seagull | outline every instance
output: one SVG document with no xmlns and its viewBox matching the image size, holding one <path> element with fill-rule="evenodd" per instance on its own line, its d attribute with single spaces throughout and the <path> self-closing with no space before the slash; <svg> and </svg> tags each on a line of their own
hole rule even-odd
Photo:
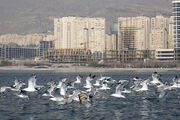
<svg viewBox="0 0 180 120">
<path fill-rule="evenodd" d="M 142 79 L 138 77 L 133 78 L 134 81 L 142 81 Z"/>
<path fill-rule="evenodd" d="M 19 94 L 15 94 L 17 97 L 25 99 L 29 99 L 29 97 L 26 93 L 25 91 L 21 90 L 20 89 Z"/>
<path fill-rule="evenodd" d="M 159 81 L 160 79 L 160 75 L 156 72 L 155 71 L 152 75 L 152 81 L 150 83 L 154 85 L 161 85 L 162 83 L 163 82 Z"/>
<path fill-rule="evenodd" d="M 46 92 L 41 96 L 52 96 L 52 94 L 55 88 L 56 88 L 56 84 L 52 81 L 53 82 L 49 82 L 48 85 L 50 85 Z"/>
<path fill-rule="evenodd" d="M 32 77 L 34 83 L 33 83 L 35 88 L 39 90 L 45 86 L 38 85 L 36 84 L 37 78 L 35 74 L 33 74 Z"/>
<path fill-rule="evenodd" d="M 117 80 L 113 80 L 111 77 L 107 77 L 103 80 L 106 82 L 110 84 L 114 84 L 116 81 Z"/>
<path fill-rule="evenodd" d="M 58 88 L 57 87 L 54 91 L 53 95 L 52 93 L 52 98 L 50 98 L 50 100 L 58 102 L 64 101 L 64 99 L 60 94 L 60 89 Z"/>
<path fill-rule="evenodd" d="M 96 75 L 92 76 L 91 73 L 86 79 L 86 86 L 83 87 L 87 88 L 91 88 L 92 86 L 91 81 L 94 80 L 95 76 Z"/>
<path fill-rule="evenodd" d="M 111 79 L 111 77 L 107 77 L 100 75 L 102 76 L 98 79 L 101 81 L 104 81 L 106 79 Z"/>
<path fill-rule="evenodd" d="M 60 80 L 58 86 L 57 84 L 57 88 L 61 88 L 62 84 L 64 84 L 66 82 L 67 78 L 62 78 L 64 79 Z"/>
<path fill-rule="evenodd" d="M 167 99 L 166 98 L 169 94 L 172 89 L 171 87 L 165 87 L 165 88 L 161 90 L 159 96 L 157 97 L 161 100 Z"/>
<path fill-rule="evenodd" d="M 0 93 L 3 93 L 7 90 L 5 89 L 9 89 L 13 91 L 19 91 L 22 86 L 26 84 L 22 82 L 17 80 L 17 78 L 15 78 L 14 85 L 10 86 L 12 87 L 7 87 L 5 86 L 0 88 Z"/>
<path fill-rule="evenodd" d="M 125 96 L 121 94 L 122 92 L 121 91 L 123 90 L 124 84 L 123 86 L 124 81 L 121 81 L 116 84 L 118 84 L 116 88 L 116 90 L 114 94 L 111 94 L 111 96 L 121 98 L 125 98 Z"/>
<path fill-rule="evenodd" d="M 79 101 L 79 97 L 80 91 L 79 90 L 75 90 L 74 92 L 73 90 L 73 94 L 69 96 L 69 98 L 64 102 L 66 103 L 70 103 L 74 100 L 75 101 Z"/>
<path fill-rule="evenodd" d="M 97 86 L 101 86 L 100 81 L 99 79 L 96 79 L 96 83 L 92 85 L 99 87 Z"/>
<path fill-rule="evenodd" d="M 165 84 L 158 85 L 157 88 L 157 92 L 159 93 L 158 98 L 158 99 L 162 101 L 163 100 L 165 100 L 170 93 L 174 90 L 178 89 L 179 87 L 178 83 L 176 82 L 178 81 L 177 76 L 173 78 L 173 85 L 171 86 L 170 87 L 166 81 Z"/>
<path fill-rule="evenodd" d="M 39 90 L 36 88 L 35 89 L 36 76 L 34 74 L 33 76 L 29 78 L 28 83 L 28 87 L 24 89 L 22 89 L 22 91 L 31 92 L 35 92 Z"/>
<path fill-rule="evenodd" d="M 111 88 L 108 87 L 106 82 L 102 82 L 102 87 L 98 89 L 103 90 L 107 90 Z"/>
<path fill-rule="evenodd" d="M 173 89 L 180 88 L 180 84 L 178 84 L 178 77 L 176 77 L 178 76 L 174 77 L 172 81 L 173 81 L 173 85 L 171 86 L 169 86 Z"/>
<path fill-rule="evenodd" d="M 2 86 L 4 87 L 0 87 L 0 93 L 4 93 L 6 90 L 7 89 L 11 89 L 11 87 Z"/>
<path fill-rule="evenodd" d="M 75 82 L 72 81 L 67 83 L 67 88 L 74 88 L 74 86 Z"/>
<path fill-rule="evenodd" d="M 135 91 L 141 88 L 140 84 L 141 84 L 143 80 L 141 78 L 137 77 L 133 78 L 133 81 L 134 79 L 133 84 L 130 88 Z"/>
<path fill-rule="evenodd" d="M 84 76 L 79 75 L 76 77 L 76 81 L 73 83 L 77 84 L 80 84 L 83 77 Z"/>
<path fill-rule="evenodd" d="M 67 88 L 66 84 L 64 83 L 62 83 L 60 90 L 60 94 L 64 96 L 66 96 Z"/>
<path fill-rule="evenodd" d="M 11 86 L 10 90 L 15 91 L 20 91 L 21 87 L 26 84 L 20 81 L 16 81 L 15 79 L 15 84 L 12 86 Z"/>
<path fill-rule="evenodd" d="M 89 90 L 89 94 L 92 96 L 95 96 L 98 91 L 96 88 L 92 87 L 91 90 L 90 92 Z"/>
<path fill-rule="evenodd" d="M 66 95 L 67 87 L 65 83 L 67 79 L 68 78 L 63 78 L 65 79 L 60 80 L 58 85 L 55 87 L 58 88 L 60 89 L 60 94 L 64 96 Z"/>
<path fill-rule="evenodd" d="M 163 90 L 170 89 L 170 85 L 169 87 L 167 82 L 164 83 L 166 84 L 161 84 L 161 85 L 157 87 L 157 92 L 162 92 Z"/>
<path fill-rule="evenodd" d="M 125 93 L 131 93 L 131 90 L 128 90 L 127 87 L 128 84 L 128 80 L 122 80 L 118 81 L 121 82 L 124 86 L 122 91 L 120 92 Z"/>
<path fill-rule="evenodd" d="M 19 82 L 17 78 L 15 76 L 14 80 L 15 78 L 14 83 L 15 84 L 10 87 L 15 88 Z"/>
<path fill-rule="evenodd" d="M 139 89 L 135 91 L 148 91 L 148 85 L 147 84 L 149 83 L 149 79 L 146 80 L 139 84 L 141 84 L 143 86 Z"/>
</svg>

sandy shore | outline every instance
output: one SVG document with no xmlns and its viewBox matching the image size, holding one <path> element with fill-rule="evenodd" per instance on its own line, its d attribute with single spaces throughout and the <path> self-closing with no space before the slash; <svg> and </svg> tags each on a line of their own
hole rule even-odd
<svg viewBox="0 0 180 120">
<path fill-rule="evenodd" d="M 5 67 L 0 67 L 0 71 L 43 71 L 60 72 L 113 72 L 128 71 L 145 72 L 151 72 L 155 71 L 159 72 L 174 71 L 180 71 L 180 68 L 97 68 L 87 67 L 73 66 L 65 68 L 55 68 L 51 67 L 47 68 L 36 68 L 32 67 L 32 68 L 24 66 L 7 66 Z"/>
</svg>

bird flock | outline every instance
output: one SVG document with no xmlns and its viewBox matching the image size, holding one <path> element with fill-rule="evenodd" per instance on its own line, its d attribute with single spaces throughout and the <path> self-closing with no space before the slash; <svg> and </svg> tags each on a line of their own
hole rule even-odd
<svg viewBox="0 0 180 120">
<path fill-rule="evenodd" d="M 154 72 L 150 78 L 144 79 L 137 77 L 136 77 L 131 80 L 115 80 L 112 78 L 107 76 L 103 76 L 97 77 L 94 75 L 89 74 L 84 80 L 83 76 L 79 75 L 74 78 L 74 80 L 69 80 L 68 78 L 64 78 L 58 81 L 58 83 L 52 80 L 45 85 L 38 85 L 36 84 L 37 78 L 36 74 L 32 74 L 30 78 L 28 80 L 27 86 L 26 88 L 26 84 L 16 78 L 15 77 L 14 84 L 10 86 L 4 86 L 0 87 L 0 94 L 2 94 L 6 95 L 6 91 L 10 90 L 14 92 L 14 95 L 22 99 L 29 99 L 29 93 L 35 93 L 39 94 L 43 97 L 47 97 L 50 101 L 54 101 L 63 104 L 68 104 L 74 102 L 76 102 L 82 104 L 91 104 L 93 103 L 93 99 L 100 95 L 105 91 L 109 91 L 111 88 L 114 92 L 106 96 L 114 97 L 118 99 L 125 99 L 127 98 L 126 94 L 137 93 L 141 93 L 150 91 L 154 94 L 153 99 L 161 100 L 167 97 L 169 93 L 180 88 L 180 81 L 177 76 L 168 82 L 164 82 L 161 80 L 161 76 L 158 72 Z M 146 100 L 150 100 L 153 98 L 151 97 L 147 97 Z M 151 87 L 152 89 L 153 87 L 153 93 L 152 91 Z"/>
</svg>

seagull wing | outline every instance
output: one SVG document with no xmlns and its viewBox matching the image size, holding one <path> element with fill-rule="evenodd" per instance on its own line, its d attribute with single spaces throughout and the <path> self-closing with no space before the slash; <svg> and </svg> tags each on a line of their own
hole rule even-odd
<svg viewBox="0 0 180 120">
<path fill-rule="evenodd" d="M 35 88 L 35 84 L 33 83 L 35 83 L 33 77 L 31 77 L 30 79 L 29 77 L 28 84 L 28 88 L 34 89 Z"/>
<path fill-rule="evenodd" d="M 66 82 L 67 78 L 63 78 L 65 79 L 62 79 L 62 82 Z"/>
<path fill-rule="evenodd" d="M 165 90 L 161 92 L 160 91 L 159 98 L 159 99 L 163 99 L 163 98 L 167 97 L 167 96 L 169 93 L 169 91 Z"/>
<path fill-rule="evenodd" d="M 14 85 L 13 85 L 15 88 L 18 83 L 19 85 L 19 80 L 18 82 L 17 78 L 15 78 Z"/>
<path fill-rule="evenodd" d="M 56 88 L 53 93 L 52 95 L 55 97 L 60 97 L 61 96 L 60 93 L 60 89 L 58 88 Z"/>
<path fill-rule="evenodd" d="M 123 91 L 123 89 L 124 85 L 120 84 L 116 87 L 116 92 Z"/>
</svg>

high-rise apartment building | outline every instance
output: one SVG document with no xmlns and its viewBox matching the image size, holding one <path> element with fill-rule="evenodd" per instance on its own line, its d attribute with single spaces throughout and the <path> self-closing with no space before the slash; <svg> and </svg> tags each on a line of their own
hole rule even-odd
<svg viewBox="0 0 180 120">
<path fill-rule="evenodd" d="M 148 17 L 143 16 L 140 16 L 136 17 L 119 17 L 118 20 L 119 31 L 118 34 L 119 42 L 118 40 L 119 45 L 119 49 L 130 49 L 143 50 L 148 49 L 149 45 L 149 41 L 150 23 L 150 18 Z"/>
<path fill-rule="evenodd" d="M 116 40 L 116 34 L 106 34 L 105 39 L 105 50 L 117 50 L 116 47 L 116 42 L 117 38 Z"/>
<path fill-rule="evenodd" d="M 169 42 L 169 28 L 170 18 L 162 16 L 158 16 L 151 18 L 151 29 L 149 41 L 149 48 L 150 50 L 163 49 L 167 49 L 169 48 L 169 44 L 172 44 L 170 43 Z"/>
<path fill-rule="evenodd" d="M 174 42 L 173 38 L 174 34 L 173 29 L 173 17 L 172 15 L 169 19 L 169 27 L 168 31 L 169 29 L 168 34 L 168 46 L 167 44 L 168 48 L 169 49 L 174 49 Z"/>
<path fill-rule="evenodd" d="M 173 36 L 174 42 L 174 47 L 176 54 L 175 58 L 176 60 L 180 60 L 180 0 L 174 0 L 172 1 L 173 7 L 173 27 L 174 25 L 173 29 L 174 37 Z"/>
<path fill-rule="evenodd" d="M 114 47 L 113 50 L 118 50 L 119 49 L 119 45 L 118 41 L 119 43 L 118 38 L 118 24 L 117 23 L 111 24 L 110 29 L 110 33 L 112 37 L 111 36 L 112 40 L 114 40 L 115 37 L 115 49 Z M 114 41 L 113 41 L 113 42 L 114 42 Z"/>
<path fill-rule="evenodd" d="M 103 18 L 90 18 L 84 17 L 86 18 L 80 17 L 65 17 L 61 18 L 55 18 L 54 21 L 54 29 L 55 45 L 55 49 L 69 49 L 78 48 L 82 49 L 91 50 L 92 52 L 99 51 L 103 52 L 105 49 L 105 19 Z"/>
</svg>

